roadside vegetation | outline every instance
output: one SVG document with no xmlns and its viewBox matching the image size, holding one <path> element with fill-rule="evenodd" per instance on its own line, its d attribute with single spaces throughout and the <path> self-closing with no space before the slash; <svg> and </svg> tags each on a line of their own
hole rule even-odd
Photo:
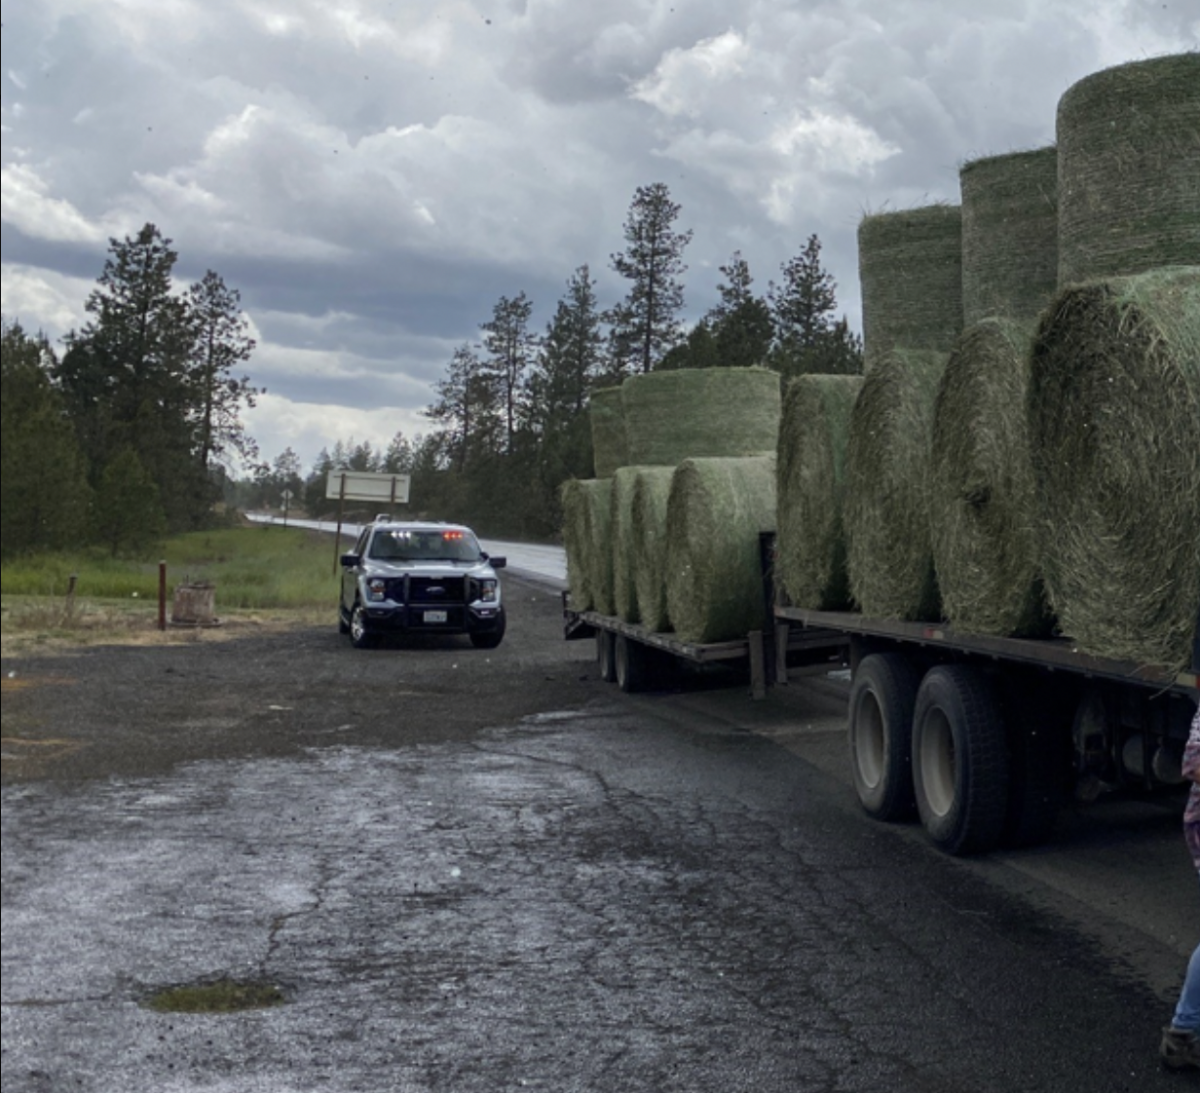
<svg viewBox="0 0 1200 1093">
<path fill-rule="evenodd" d="M 332 620 L 336 594 L 333 536 L 270 524 L 190 532 L 162 540 L 153 552 L 115 558 L 101 546 L 19 556 L 0 563 L 0 628 L 6 652 L 62 641 L 155 640 L 158 631 L 159 563 L 166 563 L 166 615 L 170 620 L 173 591 L 180 584 L 212 583 L 217 620 L 235 631 L 251 626 L 280 626 Z M 196 631 L 168 629 L 166 633 L 178 638 Z"/>
</svg>

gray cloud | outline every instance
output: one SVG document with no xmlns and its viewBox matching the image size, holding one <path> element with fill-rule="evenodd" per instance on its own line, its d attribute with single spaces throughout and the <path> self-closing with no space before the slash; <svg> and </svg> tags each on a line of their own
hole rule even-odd
<svg viewBox="0 0 1200 1093">
<path fill-rule="evenodd" d="M 109 239 L 153 222 L 176 243 L 184 282 L 212 267 L 240 292 L 262 342 L 249 371 L 273 396 L 252 421 L 268 454 L 291 443 L 306 460 L 339 437 L 320 430 L 358 420 L 376 432 L 416 423 L 455 345 L 475 339 L 498 297 L 524 291 L 535 301 L 535 323 L 544 325 L 574 268 L 589 263 L 604 304 L 616 301 L 624 288 L 608 267 L 635 187 L 666 181 L 695 237 L 688 251 L 687 302 L 693 318 L 713 303 L 719 266 L 740 248 L 762 291 L 813 231 L 819 234 L 846 313 L 858 323 L 856 227 L 863 212 L 958 198 L 958 168 L 965 159 L 1052 142 L 1056 101 L 1072 82 L 1103 66 L 1200 45 L 1200 20 L 1182 0 L 997 0 L 984 9 L 947 0 L 823 2 L 620 0 L 594 5 L 561 0 L 179 0 L 167 6 L 151 0 L 36 0 L 5 12 L 3 51 L 4 309 L 20 301 L 24 325 L 61 333 L 69 288 L 99 275 Z"/>
</svg>

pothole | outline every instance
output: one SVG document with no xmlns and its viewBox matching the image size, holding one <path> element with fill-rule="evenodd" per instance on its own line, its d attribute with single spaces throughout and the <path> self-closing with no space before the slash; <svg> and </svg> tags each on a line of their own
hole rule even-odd
<svg viewBox="0 0 1200 1093">
<path fill-rule="evenodd" d="M 268 1008 L 283 1004 L 286 1000 L 282 990 L 275 984 L 261 980 L 240 980 L 223 977 L 218 979 L 167 987 L 152 994 L 142 1003 L 146 1008 L 159 1012 L 221 1014 Z"/>
</svg>

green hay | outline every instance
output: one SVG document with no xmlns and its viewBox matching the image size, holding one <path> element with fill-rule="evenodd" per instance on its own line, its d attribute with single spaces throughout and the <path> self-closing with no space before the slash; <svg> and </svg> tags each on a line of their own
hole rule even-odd
<svg viewBox="0 0 1200 1093">
<path fill-rule="evenodd" d="M 857 229 L 864 340 L 864 370 L 868 371 L 894 347 L 949 353 L 962 327 L 962 212 L 959 206 L 933 205 L 914 210 L 870 215 L 863 219 Z"/>
<path fill-rule="evenodd" d="M 565 485 L 562 492 L 564 512 L 563 536 L 573 606 L 579 610 L 593 610 L 608 615 L 614 614 L 610 518 L 612 479 L 592 479 L 588 480 L 573 480 Z"/>
<path fill-rule="evenodd" d="M 781 406 L 780 375 L 762 368 L 712 368 L 654 372 L 628 378 L 621 387 L 628 442 L 628 464 L 676 466 L 688 457 L 732 457 L 775 452 Z"/>
<path fill-rule="evenodd" d="M 820 610 L 844 610 L 850 606 L 843 515 L 846 452 L 852 408 L 864 381 L 861 376 L 803 375 L 792 381 L 785 398 L 777 458 L 777 527 L 775 573 L 778 585 L 791 605 Z"/>
<path fill-rule="evenodd" d="M 1065 287 L 1084 281 L 1140 273 L 1167 266 L 1200 265 L 1200 55 L 1194 52 L 1130 63 L 1094 73 L 1070 87 L 1059 101 L 1057 116 L 1059 167 L 1059 285 Z"/>
<path fill-rule="evenodd" d="M 633 537 L 633 565 L 637 602 L 642 624 L 654 632 L 670 630 L 665 583 L 666 578 L 667 508 L 674 468 L 668 467 L 641 468 L 635 476 L 631 504 L 631 521 Z"/>
<path fill-rule="evenodd" d="M 934 398 L 949 355 L 925 351 L 894 350 L 879 360 L 865 378 L 851 415 L 848 447 L 844 517 L 851 594 L 865 615 L 902 620 L 939 619 L 940 605 L 934 573 L 928 515 L 928 474 Z"/>
<path fill-rule="evenodd" d="M 589 396 L 589 415 L 592 439 L 595 476 L 600 479 L 612 477 L 616 470 L 628 462 L 628 449 L 620 386 L 594 389 Z"/>
<path fill-rule="evenodd" d="M 637 475 L 643 468 L 627 466 L 617 470 L 613 477 L 610 508 L 610 530 L 612 549 L 612 582 L 614 613 L 625 622 L 634 623 L 641 621 L 637 595 L 635 545 L 636 538 L 632 515 L 632 501 Z"/>
<path fill-rule="evenodd" d="M 966 328 L 948 362 L 936 398 L 932 431 L 929 507 L 932 550 L 945 617 L 958 629 L 1002 636 L 1042 637 L 1050 634 L 1051 622 L 1037 568 L 1037 551 L 1034 533 L 1034 488 L 1026 416 L 1032 326 L 1001 319 L 987 319 Z"/>
<path fill-rule="evenodd" d="M 760 557 L 760 533 L 775 531 L 775 456 L 687 459 L 674 471 L 667 512 L 666 594 L 670 622 L 677 635 L 685 641 L 704 643 L 744 638 L 750 631 L 764 629 L 766 616 Z"/>
<path fill-rule="evenodd" d="M 1066 289 L 1058 296 L 1039 327 L 1034 343 L 1028 403 L 1039 544 L 1046 587 L 1064 633 L 1091 653 L 1171 668 L 1187 667 L 1200 603 L 1200 266 L 1169 269 Z"/>
<path fill-rule="evenodd" d="M 567 578 L 572 608 L 580 611 L 593 609 L 595 604 L 589 569 L 586 560 L 587 552 L 585 539 L 586 521 L 585 509 L 589 503 L 588 498 L 589 482 L 570 478 L 561 486 L 560 495 L 563 516 L 562 532 L 567 568 Z"/>
<path fill-rule="evenodd" d="M 964 327 L 993 316 L 1033 323 L 1057 290 L 1058 255 L 1057 238 L 1057 150 L 1052 147 L 1033 151 L 982 158 L 964 164 L 960 171 L 962 202 L 962 287 Z"/>
</svg>

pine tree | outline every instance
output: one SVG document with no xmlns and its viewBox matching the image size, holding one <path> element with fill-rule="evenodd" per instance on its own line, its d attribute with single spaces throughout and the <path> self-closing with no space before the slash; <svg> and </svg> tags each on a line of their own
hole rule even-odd
<svg viewBox="0 0 1200 1093">
<path fill-rule="evenodd" d="M 771 282 L 768 294 L 774 321 L 776 338 L 771 355 L 771 364 L 787 376 L 813 372 L 856 373 L 861 371 L 861 345 L 851 333 L 845 320 L 836 323 L 832 318 L 836 305 L 836 281 L 823 267 L 820 259 L 821 245 L 817 234 L 812 234 L 802 252 L 783 265 L 784 281 L 778 286 Z"/>
<path fill-rule="evenodd" d="M 542 428 L 553 427 L 584 413 L 590 388 L 596 381 L 602 366 L 602 350 L 601 317 L 589 268 L 586 264 L 577 268 L 568 281 L 566 295 L 561 299 L 542 339 L 530 386 L 537 417 Z"/>
<path fill-rule="evenodd" d="M 112 556 L 143 551 L 153 545 L 166 529 L 166 522 L 157 485 L 131 446 L 125 446 L 116 453 L 102 471 L 97 488 L 93 513 L 95 535 L 110 549 Z"/>
<path fill-rule="evenodd" d="M 0 556 L 38 549 L 57 549 L 88 538 L 87 516 L 90 492 L 74 429 L 66 417 L 61 396 L 51 383 L 49 372 L 55 359 L 44 336 L 29 337 L 18 323 L 4 323 L 0 329 L 0 483 Z"/>
<path fill-rule="evenodd" d="M 457 348 L 449 364 L 447 375 L 435 385 L 438 400 L 425 410 L 425 415 L 441 425 L 449 449 L 453 468 L 461 473 L 473 458 L 498 455 L 500 422 L 493 378 L 485 369 L 475 349 L 467 343 Z"/>
<path fill-rule="evenodd" d="M 637 188 L 624 227 L 625 251 L 611 256 L 612 268 L 632 283 L 626 298 L 608 313 L 614 379 L 630 371 L 646 373 L 657 367 L 667 351 L 680 340 L 679 314 L 683 305 L 683 288 L 680 278 L 687 269 L 682 260 L 683 252 L 693 236 L 691 231 L 676 232 L 673 227 L 681 207 L 671 200 L 668 187 L 661 182 Z"/>
<path fill-rule="evenodd" d="M 520 411 L 519 400 L 526 373 L 532 361 L 538 339 L 527 329 L 532 310 L 532 304 L 523 291 L 513 298 L 501 297 L 494 307 L 492 319 L 480 325 L 484 333 L 483 347 L 487 355 L 483 366 L 494 378 L 502 405 L 505 428 L 505 452 L 513 452 Z"/>
<path fill-rule="evenodd" d="M 196 415 L 189 361 L 194 332 L 185 300 L 172 295 L 172 272 L 178 256 L 155 226 L 148 222 L 136 236 L 110 240 L 110 254 L 84 309 L 93 317 L 81 332 L 71 332 L 56 376 L 91 469 L 94 485 L 121 450 L 131 447 L 140 465 L 155 483 L 172 529 L 198 526 L 209 514 L 212 498 L 207 478 L 196 459 Z"/>
<path fill-rule="evenodd" d="M 193 415 L 197 436 L 197 457 L 200 468 L 206 473 L 211 472 L 213 461 L 233 455 L 252 461 L 257 455 L 256 445 L 246 432 L 238 414 L 242 406 L 253 407 L 258 390 L 252 386 L 247 376 L 236 376 L 233 370 L 249 359 L 256 342 L 248 334 L 249 325 L 241 309 L 239 292 L 227 287 L 219 275 L 209 269 L 202 280 L 189 288 L 186 300 L 193 337 L 190 358 L 190 377 L 194 392 Z"/>
<path fill-rule="evenodd" d="M 774 326 L 769 305 L 751 292 L 752 279 L 748 264 L 739 251 L 735 251 L 729 263 L 718 268 L 727 280 L 717 286 L 721 302 L 709 312 L 708 321 L 714 337 L 717 362 L 720 366 L 745 367 L 766 364 L 774 334 Z"/>
</svg>

